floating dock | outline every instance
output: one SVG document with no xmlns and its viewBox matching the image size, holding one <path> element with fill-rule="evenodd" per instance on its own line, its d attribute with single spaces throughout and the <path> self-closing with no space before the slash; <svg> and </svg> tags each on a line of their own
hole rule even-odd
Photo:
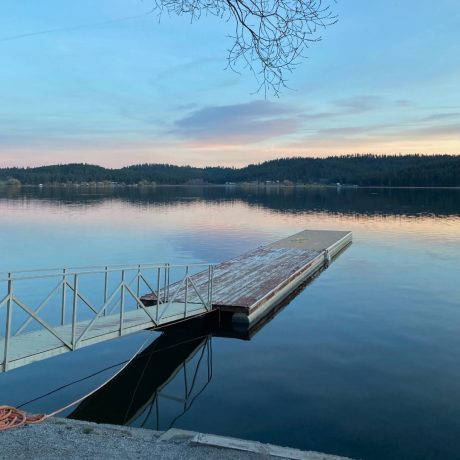
<svg viewBox="0 0 460 460">
<path fill-rule="evenodd" d="M 281 302 L 301 284 L 313 276 L 321 269 L 328 266 L 332 260 L 352 242 L 352 233 L 348 231 L 306 230 L 268 245 L 257 248 L 228 261 L 220 263 L 214 267 L 213 278 L 212 306 L 214 310 L 233 314 L 233 322 L 243 326 L 249 326 L 260 320 L 271 310 Z M 190 277 L 201 292 L 207 284 L 208 275 L 205 271 Z M 146 295 L 141 298 L 147 305 L 155 301 L 155 295 Z M 183 298 L 184 294 L 183 290 L 179 290 L 178 298 Z"/>
<path fill-rule="evenodd" d="M 141 330 L 156 329 L 218 311 L 230 317 L 239 330 L 252 327 L 268 315 L 294 292 L 296 288 L 329 265 L 332 260 L 352 242 L 352 232 L 306 230 L 263 247 L 260 247 L 221 264 L 194 266 L 194 273 L 191 265 L 140 265 L 53 271 L 49 273 L 31 273 L 8 274 L 0 288 L 6 294 L 0 302 L 0 331 L 5 331 L 5 335 L 0 337 L 0 372 L 8 370 L 83 347 Z M 34 293 L 36 289 L 44 291 L 41 302 L 27 300 L 28 293 Z M 43 289 L 45 281 L 58 283 L 50 290 Z M 141 290 L 150 292 L 141 297 Z M 98 286 L 100 293 L 95 295 Z"/>
</svg>

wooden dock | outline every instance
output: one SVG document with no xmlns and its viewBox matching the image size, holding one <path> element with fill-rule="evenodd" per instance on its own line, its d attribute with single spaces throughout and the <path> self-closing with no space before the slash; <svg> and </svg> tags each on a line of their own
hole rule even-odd
<svg viewBox="0 0 460 460">
<path fill-rule="evenodd" d="M 99 270 L 61 271 L 51 274 L 29 276 L 9 274 L 5 280 L 6 296 L 0 302 L 0 309 L 5 307 L 4 324 L 0 324 L 0 331 L 5 331 L 5 335 L 0 337 L 0 371 L 5 371 L 56 355 L 141 330 L 156 329 L 218 310 L 232 317 L 232 321 L 240 327 L 250 327 L 265 317 L 300 285 L 330 263 L 352 240 L 351 232 L 306 230 L 292 236 L 253 250 L 234 258 L 192 274 L 191 266 L 153 265 L 140 265 Z M 40 282 L 51 277 L 57 277 L 58 283 L 38 306 L 33 307 L 27 303 L 17 287 L 24 280 Z M 89 302 L 80 281 L 84 278 L 98 275 L 105 282 L 103 299 L 95 303 Z M 25 324 L 35 323 L 35 329 L 29 331 L 18 323 L 16 329 L 12 319 L 17 319 L 18 313 L 25 319 Z M 108 292 L 110 274 L 120 275 L 115 288 Z M 141 283 L 149 287 L 149 293 L 140 297 Z M 174 277 L 173 268 L 184 268 L 184 274 Z M 43 316 L 41 310 L 48 306 L 54 309 Z M 78 316 L 86 306 L 90 311 L 84 316 Z M 133 273 L 134 277 L 128 282 L 128 275 Z M 55 323 L 51 324 L 48 318 L 54 318 Z M 154 273 L 152 277 L 148 279 L 148 273 Z M 115 311 L 112 305 L 115 299 Z"/>
<path fill-rule="evenodd" d="M 228 261 L 221 263 L 214 267 L 213 280 L 213 291 L 212 302 L 213 308 L 225 312 L 233 313 L 233 319 L 235 323 L 250 325 L 258 321 L 285 298 L 302 283 L 326 266 L 342 251 L 352 242 L 352 233 L 347 231 L 330 231 L 306 230 L 268 245 L 257 248 Z M 207 272 L 201 272 L 191 277 L 199 290 L 203 292 L 207 282 Z M 147 303 L 156 300 L 150 295 L 145 295 L 140 299 Z M 179 291 L 178 298 L 183 298 L 183 291 Z"/>
</svg>

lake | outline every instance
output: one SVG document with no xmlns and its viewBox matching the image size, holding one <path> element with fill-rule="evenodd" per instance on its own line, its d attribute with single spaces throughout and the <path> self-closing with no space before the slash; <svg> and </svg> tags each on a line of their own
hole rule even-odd
<svg viewBox="0 0 460 460">
<path fill-rule="evenodd" d="M 211 323 L 163 333 L 142 332 L 50 359 L 0 375 L 0 404 L 16 405 L 33 412 L 51 412 L 91 391 L 120 369 L 146 339 L 150 345 L 109 384 L 64 414 L 76 418 L 127 424 L 162 430 L 173 427 L 250 439 L 364 459 L 457 459 L 460 430 L 460 190 L 420 189 L 277 188 L 241 189 L 234 187 L 80 188 L 30 188 L 0 189 L 0 271 L 41 268 L 155 262 L 186 263 L 216 263 L 304 229 L 352 230 L 354 242 L 335 262 L 250 337 L 232 336 Z"/>
</svg>

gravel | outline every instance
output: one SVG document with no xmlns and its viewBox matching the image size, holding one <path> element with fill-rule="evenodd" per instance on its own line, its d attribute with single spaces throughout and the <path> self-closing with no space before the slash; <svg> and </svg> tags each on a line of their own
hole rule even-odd
<svg viewBox="0 0 460 460">
<path fill-rule="evenodd" d="M 228 438 L 209 435 L 210 442 L 216 439 L 219 445 L 250 445 L 255 447 L 249 448 L 260 452 L 251 452 L 230 447 L 214 447 L 200 443 L 199 439 L 205 440 L 207 435 L 179 430 L 170 430 L 164 433 L 145 429 L 107 425 L 56 418 L 40 424 L 11 430 L 0 433 L 0 459 L 28 459 L 79 459 L 157 459 L 162 460 L 177 459 L 204 460 L 208 459 L 229 460 L 241 460 L 285 458 L 301 458 L 307 460 L 337 460 L 343 458 L 291 449 L 286 450 L 288 457 L 266 453 L 272 448 L 283 451 L 279 447 Z"/>
</svg>

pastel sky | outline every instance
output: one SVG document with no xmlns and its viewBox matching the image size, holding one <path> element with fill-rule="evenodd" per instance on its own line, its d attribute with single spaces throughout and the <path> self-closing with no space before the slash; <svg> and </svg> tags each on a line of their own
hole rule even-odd
<svg viewBox="0 0 460 460">
<path fill-rule="evenodd" d="M 323 40 L 309 49 L 308 58 L 289 77 L 289 87 L 278 98 L 256 92 L 258 84 L 250 73 L 243 71 L 240 75 L 225 69 L 231 25 L 217 18 L 205 17 L 193 24 L 186 18 L 164 16 L 160 22 L 149 13 L 151 0 L 0 0 L 0 166 L 28 166 L 74 162 L 85 162 L 113 167 L 143 162 L 203 165 L 241 165 L 284 156 L 322 156 L 351 153 L 460 153 L 460 0 L 423 0 L 402 2 L 394 0 L 339 0 L 333 6 L 340 22 L 322 32 Z"/>
</svg>

